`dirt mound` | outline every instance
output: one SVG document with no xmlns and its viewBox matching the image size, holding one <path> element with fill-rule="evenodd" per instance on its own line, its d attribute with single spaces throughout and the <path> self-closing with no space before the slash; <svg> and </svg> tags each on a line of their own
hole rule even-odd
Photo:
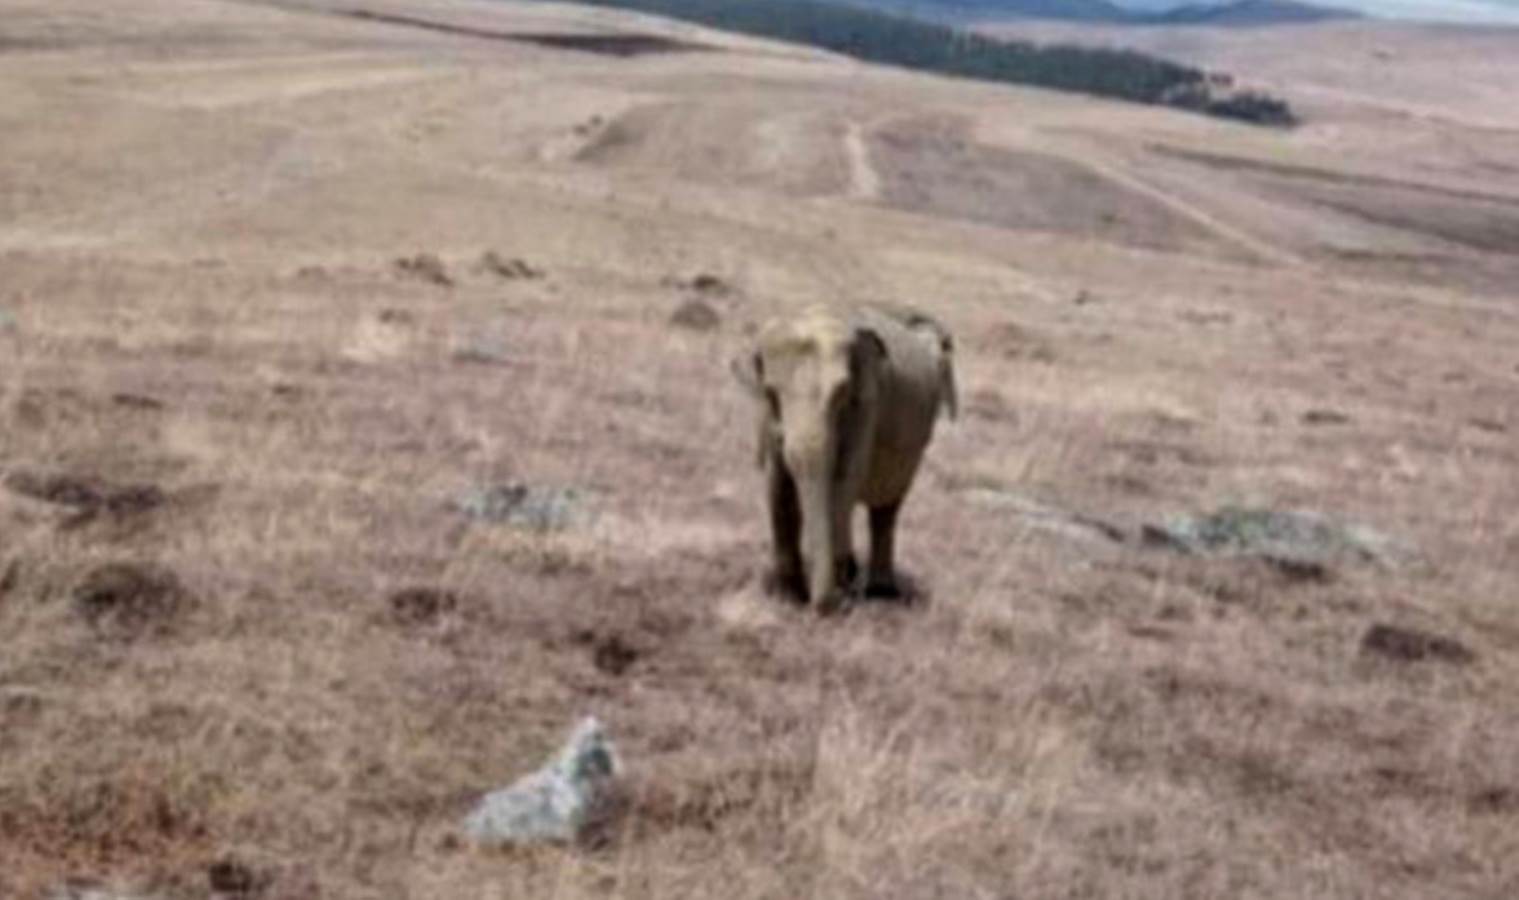
<svg viewBox="0 0 1519 900">
<path fill-rule="evenodd" d="M 1452 638 L 1417 629 L 1384 624 L 1375 624 L 1367 631 L 1361 640 L 1361 653 L 1400 662 L 1436 661 L 1457 664 L 1467 664 L 1475 661 L 1475 653 L 1462 643 Z"/>
<path fill-rule="evenodd" d="M 127 639 L 169 631 L 190 604 L 190 596 L 174 572 L 159 565 L 140 563 L 110 563 L 91 570 L 74 590 L 73 599 L 76 611 L 99 634 Z"/>
<path fill-rule="evenodd" d="M 452 287 L 454 281 L 442 259 L 433 253 L 423 252 L 409 257 L 403 257 L 396 259 L 394 264 L 397 272 L 406 277 L 442 287 Z"/>
<path fill-rule="evenodd" d="M 671 315 L 670 320 L 671 324 L 681 328 L 703 332 L 713 331 L 720 327 L 722 318 L 719 312 L 711 305 L 697 298 L 692 298 L 679 305 Z"/>
<path fill-rule="evenodd" d="M 75 512 L 65 520 L 64 527 L 77 527 L 104 515 L 119 522 L 159 509 L 167 502 L 167 495 L 160 487 L 150 484 L 115 485 L 95 477 L 60 474 L 45 475 L 22 471 L 13 473 L 5 479 L 4 486 L 15 494 L 44 502 L 71 508 Z"/>
<path fill-rule="evenodd" d="M 395 623 L 402 626 L 420 626 L 434 623 L 444 616 L 455 611 L 459 605 L 458 595 L 444 589 L 428 587 L 410 587 L 391 594 L 387 601 L 391 619 Z"/>
<path fill-rule="evenodd" d="M 494 251 L 487 251 L 481 257 L 477 265 L 480 271 L 491 274 L 506 280 L 530 280 L 541 279 L 545 273 L 519 258 L 504 258 Z"/>
</svg>

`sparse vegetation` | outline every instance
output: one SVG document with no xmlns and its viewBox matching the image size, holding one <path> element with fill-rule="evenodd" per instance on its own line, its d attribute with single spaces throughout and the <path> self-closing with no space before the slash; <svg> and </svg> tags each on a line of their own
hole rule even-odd
<svg viewBox="0 0 1519 900">
<path fill-rule="evenodd" d="M 1519 543 L 1515 392 L 1519 258 L 1500 248 L 1519 174 L 1510 163 L 1517 104 L 1401 102 L 1383 77 L 1438 50 L 1427 29 L 1329 36 L 1316 48 L 1395 46 L 1373 101 L 1334 56 L 1345 90 L 1320 94 L 1303 140 L 1045 91 L 982 87 L 701 34 L 721 49 L 631 60 L 351 17 L 352 0 L 259 3 L 99 0 L 1 0 L 0 302 L 16 323 L 0 332 L 0 898 L 592 900 L 1249 897 L 1499 898 L 1519 882 Z M 866 604 L 824 621 L 763 593 L 768 540 L 750 403 L 726 372 L 766 315 L 844 297 L 920 304 L 953 329 L 964 411 L 938 434 L 903 513 L 900 561 L 921 603 Z M 459 826 L 484 795 L 539 766 L 584 714 L 603 721 L 626 767 L 611 828 L 580 845 L 480 852 Z M 1275 528 L 1260 515 L 1226 515 L 1200 553 L 1143 545 L 1144 525 L 1229 504 L 1363 524 L 1418 552 L 1413 564 L 1227 552 Z M 491 33 L 692 32 L 611 10 L 541 4 L 364 0 Z M 689 298 L 720 312 L 712 332 L 676 331 L 670 314 Z M 395 266 L 426 253 L 445 264 L 448 289 Z M 1371 222 L 1318 201 L 1400 212 Z M 1458 224 L 1470 244 L 1452 244 L 1429 226 Z M 616 152 L 577 153 L 612 134 Z"/>
<path fill-rule="evenodd" d="M 1238 92 L 1201 70 L 1134 51 L 1067 45 L 1043 46 L 1024 41 L 1001 39 L 821 0 L 576 0 L 589 4 L 652 13 L 728 30 L 814 46 L 867 61 L 962 77 L 1052 88 L 1143 103 L 1167 105 L 1263 125 L 1286 126 L 1297 121 L 1286 101 L 1257 92 Z"/>
</svg>

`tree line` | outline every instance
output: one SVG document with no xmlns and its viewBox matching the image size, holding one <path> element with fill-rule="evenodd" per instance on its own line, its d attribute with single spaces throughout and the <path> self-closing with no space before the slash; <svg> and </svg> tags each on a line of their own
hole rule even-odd
<svg viewBox="0 0 1519 900">
<path fill-rule="evenodd" d="M 1143 103 L 1173 106 L 1221 117 L 1277 126 L 1294 125 L 1296 118 L 1286 101 L 1260 93 L 1233 89 L 1227 77 L 1211 76 L 1200 69 L 1134 51 L 1065 45 L 1040 45 L 1024 41 L 999 39 L 934 24 L 816 0 L 576 0 L 585 4 L 639 11 L 746 34 L 817 47 L 866 61 L 982 80 L 1037 86 Z"/>
</svg>

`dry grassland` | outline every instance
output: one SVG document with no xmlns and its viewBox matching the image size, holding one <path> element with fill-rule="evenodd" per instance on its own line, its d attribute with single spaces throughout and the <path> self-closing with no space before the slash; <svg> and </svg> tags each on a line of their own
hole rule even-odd
<svg viewBox="0 0 1519 900">
<path fill-rule="evenodd" d="M 135 897 L 514 898 L 1512 897 L 1519 894 L 1519 408 L 1519 178 L 1515 124 L 1388 112 L 1397 98 L 1320 94 L 1308 126 L 1287 134 L 1068 96 L 916 76 L 638 17 L 564 6 L 439 0 L 298 6 L 198 0 L 3 0 L 0 40 L 0 897 L 44 897 L 89 882 Z M 919 598 L 822 621 L 762 593 L 766 533 L 746 400 L 725 372 L 755 321 L 796 303 L 878 299 L 923 304 L 958 333 L 964 416 L 941 432 L 903 518 L 900 551 Z M 614 827 L 587 846 L 485 854 L 461 845 L 454 826 L 477 796 L 534 766 L 581 713 L 599 714 L 627 760 L 626 804 Z M 1373 528 L 1398 546 L 1388 561 L 1300 567 L 1189 557 L 1143 543 L 1143 525 L 1231 503 L 1310 511 Z M 455 504 L 471 488 L 516 482 L 582 491 L 583 516 L 561 533 L 469 520 Z M 695 295 L 719 317 L 707 331 L 669 321 Z"/>
</svg>

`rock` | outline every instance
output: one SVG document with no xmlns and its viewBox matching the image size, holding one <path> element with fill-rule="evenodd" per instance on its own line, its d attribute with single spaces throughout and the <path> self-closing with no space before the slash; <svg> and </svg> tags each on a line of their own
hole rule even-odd
<svg viewBox="0 0 1519 900">
<path fill-rule="evenodd" d="M 1376 655 L 1398 662 L 1437 661 L 1455 664 L 1467 664 L 1475 660 L 1475 654 L 1469 648 L 1454 639 L 1420 630 L 1384 624 L 1375 624 L 1364 635 L 1361 644 L 1362 654 Z"/>
<path fill-rule="evenodd" d="M 514 357 L 514 326 L 505 320 L 493 320 L 474 324 L 469 331 L 457 334 L 452 341 L 452 356 L 455 361 L 477 364 L 494 365 L 506 364 Z"/>
<path fill-rule="evenodd" d="M 48 896 L 48 900 L 151 900 L 147 896 L 113 889 L 90 879 L 73 878 L 68 880 Z"/>
<path fill-rule="evenodd" d="M 558 531 L 568 528 L 584 515 L 582 495 L 576 489 L 518 484 L 507 484 L 469 490 L 455 501 L 455 507 L 469 517 L 484 521 L 543 531 Z"/>
<path fill-rule="evenodd" d="M 492 847 L 548 841 L 571 842 L 582 836 L 587 828 L 609 813 L 620 765 L 614 748 L 596 717 L 586 717 L 576 727 L 566 743 L 546 766 L 521 778 L 507 788 L 487 794 L 463 822 L 463 831 L 477 845 Z"/>
<path fill-rule="evenodd" d="M 716 330 L 721 325 L 721 316 L 711 305 L 700 299 L 693 298 L 682 303 L 671 315 L 670 322 L 676 326 L 704 332 Z"/>
<path fill-rule="evenodd" d="M 444 287 L 452 286 L 454 282 L 442 260 L 435 254 L 423 252 L 410 257 L 400 257 L 395 262 L 396 269 L 404 275 Z"/>
<path fill-rule="evenodd" d="M 486 335 L 476 335 L 462 341 L 453 351 L 453 357 L 456 361 L 479 364 L 500 364 L 509 360 L 510 354 L 507 342 L 498 336 Z"/>
<path fill-rule="evenodd" d="M 1193 555 L 1225 557 L 1253 557 L 1266 560 L 1289 574 L 1300 573 L 1316 580 L 1327 574 L 1327 564 L 1348 558 L 1361 562 L 1388 563 L 1391 542 L 1367 528 L 1338 524 L 1315 514 L 1240 507 L 1225 507 L 1207 515 L 1178 517 L 1162 524 L 1145 524 L 1141 534 L 1144 545 L 1162 547 Z"/>
<path fill-rule="evenodd" d="M 0 307 L 0 333 L 15 332 L 18 327 L 17 321 L 14 315 Z"/>
</svg>

